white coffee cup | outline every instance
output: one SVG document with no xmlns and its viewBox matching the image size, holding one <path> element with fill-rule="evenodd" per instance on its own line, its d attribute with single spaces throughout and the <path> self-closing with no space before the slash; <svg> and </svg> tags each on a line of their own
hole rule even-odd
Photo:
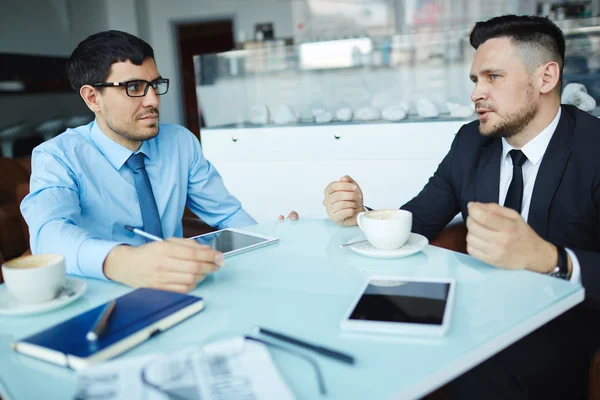
<svg viewBox="0 0 600 400">
<path fill-rule="evenodd" d="M 375 210 L 367 212 L 361 212 L 357 217 L 357 223 L 364 233 L 368 241 L 374 248 L 382 250 L 393 250 L 402 247 L 408 240 L 412 227 L 412 213 L 405 210 Z"/>
<path fill-rule="evenodd" d="M 2 265 L 2 271 L 6 286 L 9 292 L 15 297 L 17 301 L 23 304 L 37 304 L 47 302 L 55 298 L 63 287 L 65 282 L 65 261 L 64 256 L 57 254 L 43 254 L 22 257 L 6 262 Z"/>
</svg>

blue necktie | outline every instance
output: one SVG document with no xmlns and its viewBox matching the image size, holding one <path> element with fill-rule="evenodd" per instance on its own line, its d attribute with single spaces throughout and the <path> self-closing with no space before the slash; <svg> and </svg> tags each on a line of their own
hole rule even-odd
<svg viewBox="0 0 600 400">
<path fill-rule="evenodd" d="M 130 156 L 126 163 L 128 167 L 133 170 L 134 183 L 140 207 L 142 218 L 144 231 L 153 235 L 163 238 L 163 235 L 160 218 L 155 199 L 147 172 L 145 168 L 144 159 L 144 154 L 138 153 Z"/>
</svg>

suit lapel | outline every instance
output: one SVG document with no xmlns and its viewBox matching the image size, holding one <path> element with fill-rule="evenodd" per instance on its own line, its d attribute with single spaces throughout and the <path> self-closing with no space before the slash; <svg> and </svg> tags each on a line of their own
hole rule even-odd
<svg viewBox="0 0 600 400">
<path fill-rule="evenodd" d="M 488 144 L 482 147 L 476 177 L 476 201 L 487 203 L 493 202 L 498 204 L 499 198 L 500 164 L 502 155 L 502 144 L 500 139 L 490 139 Z"/>
<path fill-rule="evenodd" d="M 544 155 L 537 175 L 530 205 L 530 210 L 528 216 L 528 223 L 538 234 L 544 238 L 548 238 L 548 218 L 550 205 L 553 199 L 563 175 L 567 162 L 571 152 L 570 148 L 573 129 L 573 117 L 567 107 L 562 107 L 562 114 L 558 125 L 552 137 Z"/>
</svg>

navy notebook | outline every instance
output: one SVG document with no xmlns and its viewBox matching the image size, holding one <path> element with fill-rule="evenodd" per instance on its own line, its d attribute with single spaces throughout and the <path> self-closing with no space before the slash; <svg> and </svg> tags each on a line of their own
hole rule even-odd
<svg viewBox="0 0 600 400">
<path fill-rule="evenodd" d="M 116 303 L 104 332 L 97 341 L 91 342 L 86 339 L 86 335 L 93 325 L 104 307 L 104 304 L 36 334 L 25 338 L 12 344 L 14 350 L 21 353 L 73 369 L 80 369 L 98 362 L 112 358 L 143 342 L 154 335 L 201 311 L 204 307 L 202 298 L 183 294 L 152 289 L 140 288 L 116 299 Z"/>
</svg>

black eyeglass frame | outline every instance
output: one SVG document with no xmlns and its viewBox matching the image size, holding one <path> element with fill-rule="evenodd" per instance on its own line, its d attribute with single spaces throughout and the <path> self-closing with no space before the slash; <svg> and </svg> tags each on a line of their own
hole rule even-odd
<svg viewBox="0 0 600 400">
<path fill-rule="evenodd" d="M 291 349 L 285 347 L 271 341 L 266 340 L 253 337 L 245 334 L 244 339 L 257 342 L 284 352 L 297 357 L 301 358 L 310 364 L 314 371 L 315 372 L 320 394 L 323 396 L 327 396 L 327 390 L 326 388 L 323 374 L 317 362 L 310 356 L 301 352 Z M 191 400 L 186 397 L 170 391 L 152 382 L 148 378 L 146 369 L 149 367 L 144 367 L 141 372 L 140 377 L 143 386 L 149 387 L 166 396 L 170 400 Z"/>
<path fill-rule="evenodd" d="M 146 96 L 149 88 L 151 85 L 155 91 L 155 94 L 159 96 L 167 93 L 169 88 L 169 78 L 161 78 L 156 79 L 151 82 L 145 81 L 147 80 L 138 79 L 121 82 L 105 82 L 92 84 L 91 86 L 95 88 L 102 87 L 125 87 L 126 92 L 127 96 L 136 98 Z M 131 83 L 145 83 L 144 93 L 140 95 L 130 95 L 128 87 Z M 166 83 L 166 90 L 162 93 L 157 93 L 158 84 Z"/>
</svg>

